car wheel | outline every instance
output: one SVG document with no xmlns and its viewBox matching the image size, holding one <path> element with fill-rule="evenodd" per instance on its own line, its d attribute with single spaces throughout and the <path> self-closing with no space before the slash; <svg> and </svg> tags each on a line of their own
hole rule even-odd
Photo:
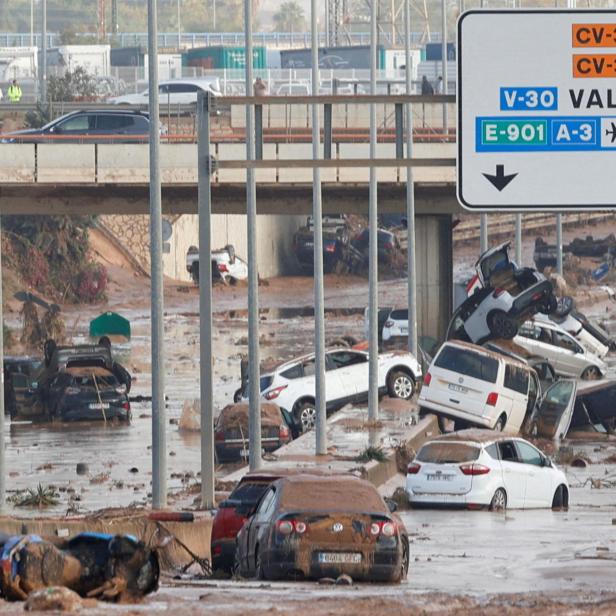
<svg viewBox="0 0 616 616">
<path fill-rule="evenodd" d="M 238 388 L 234 393 L 233 398 L 234 403 L 238 403 L 241 401 L 242 397 L 242 388 Z"/>
<path fill-rule="evenodd" d="M 192 264 L 191 271 L 191 277 L 193 282 L 198 285 L 199 281 L 199 262 L 196 262 Z"/>
<path fill-rule="evenodd" d="M 556 490 L 553 499 L 552 505 L 552 509 L 560 510 L 568 508 L 567 495 L 566 489 L 564 485 L 560 485 Z"/>
<path fill-rule="evenodd" d="M 493 429 L 498 432 L 502 432 L 504 429 L 506 422 L 506 416 L 502 415 L 498 418 L 498 419 Z"/>
<path fill-rule="evenodd" d="M 297 422 L 301 427 L 302 432 L 307 432 L 315 427 L 316 419 L 316 407 L 314 402 L 307 401 L 298 405 L 298 406 L 294 414 Z"/>
<path fill-rule="evenodd" d="M 488 327 L 491 333 L 498 338 L 513 339 L 517 333 L 518 328 L 514 321 L 508 317 L 504 311 L 500 310 L 495 310 L 488 315 L 487 321 Z"/>
<path fill-rule="evenodd" d="M 401 564 L 400 581 L 401 581 L 407 578 L 408 574 L 410 558 L 410 553 L 408 540 L 405 536 L 401 538 L 402 546 L 402 553 Z"/>
<path fill-rule="evenodd" d="M 581 376 L 582 380 L 597 380 L 601 378 L 601 372 L 598 367 L 594 366 L 588 366 L 583 372 Z"/>
<path fill-rule="evenodd" d="M 499 487 L 496 491 L 491 501 L 489 508 L 492 511 L 505 511 L 507 504 L 507 496 L 505 490 Z"/>
<path fill-rule="evenodd" d="M 541 307 L 540 312 L 547 315 L 554 313 L 558 308 L 559 306 L 557 298 L 553 295 L 551 295 L 543 306 Z"/>
<path fill-rule="evenodd" d="M 394 371 L 389 375 L 387 384 L 389 397 L 408 400 L 412 398 L 414 391 L 415 385 L 413 378 L 405 372 L 399 371 Z"/>
</svg>

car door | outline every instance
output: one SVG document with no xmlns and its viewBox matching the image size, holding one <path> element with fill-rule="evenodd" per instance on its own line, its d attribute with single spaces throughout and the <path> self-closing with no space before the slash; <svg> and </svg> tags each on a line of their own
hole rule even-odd
<svg viewBox="0 0 616 616">
<path fill-rule="evenodd" d="M 559 380 L 550 386 L 547 390 L 531 419 L 531 434 L 540 438 L 561 439 L 565 437 L 572 420 L 577 389 L 576 380 Z"/>
<path fill-rule="evenodd" d="M 335 367 L 335 371 L 340 381 L 344 397 L 349 399 L 364 395 L 368 390 L 368 357 L 365 353 L 349 350 L 343 350 L 339 351 L 335 351 L 329 354 L 330 360 Z"/>
<path fill-rule="evenodd" d="M 263 496 L 254 514 L 250 520 L 247 532 L 247 549 L 246 553 L 247 559 L 247 569 L 251 572 L 256 571 L 256 562 L 258 551 L 266 547 L 263 542 L 269 528 L 270 518 L 275 506 L 276 498 L 276 488 L 272 486 Z"/>
<path fill-rule="evenodd" d="M 349 395 L 348 390 L 348 384 L 347 380 L 343 378 L 344 374 L 340 372 L 340 366 L 333 356 L 338 352 L 334 351 L 326 354 L 326 372 L 325 376 L 326 382 L 326 397 L 328 408 L 334 408 L 343 404 Z"/>
<path fill-rule="evenodd" d="M 93 141 L 86 136 L 95 132 L 96 122 L 96 116 L 93 114 L 80 114 L 68 118 L 52 127 L 50 133 L 56 135 L 58 139 L 51 141 L 60 143 L 73 142 L 85 143 Z"/>
<path fill-rule="evenodd" d="M 510 508 L 523 508 L 525 495 L 527 478 L 524 466 L 520 462 L 518 451 L 513 440 L 504 440 L 498 442 L 498 447 L 505 489 L 507 493 L 507 506 Z"/>
<path fill-rule="evenodd" d="M 519 440 L 515 442 L 520 460 L 520 465 L 523 466 L 526 476 L 526 488 L 524 500 L 524 508 L 531 508 L 542 507 L 551 505 L 553 495 L 552 486 L 552 475 L 550 467 L 546 466 L 544 462 L 545 458 L 541 452 L 530 444 Z"/>
<path fill-rule="evenodd" d="M 97 141 L 104 143 L 117 143 L 131 140 L 122 136 L 129 135 L 134 122 L 133 116 L 120 114 L 99 114 L 96 119 L 96 134 L 105 137 Z"/>
<path fill-rule="evenodd" d="M 553 339 L 553 344 L 556 350 L 554 356 L 558 355 L 558 364 L 554 367 L 563 375 L 573 377 L 579 377 L 587 363 L 584 358 L 584 351 L 571 335 L 563 331 L 554 330 L 552 333 Z"/>
</svg>

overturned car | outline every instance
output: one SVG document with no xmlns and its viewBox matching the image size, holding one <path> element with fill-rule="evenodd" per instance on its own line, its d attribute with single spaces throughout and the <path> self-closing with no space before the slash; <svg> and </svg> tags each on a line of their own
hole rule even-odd
<svg viewBox="0 0 616 616">
<path fill-rule="evenodd" d="M 549 314 L 555 311 L 558 306 L 551 282 L 533 268 L 519 268 L 509 257 L 508 252 L 510 243 L 506 242 L 483 253 L 476 264 L 476 274 L 468 288 L 470 295 L 455 312 L 452 321 L 456 319 L 461 321 L 458 328 L 460 338 L 479 344 L 491 338 L 513 339 L 517 333 L 519 325 L 538 312 Z"/>
</svg>

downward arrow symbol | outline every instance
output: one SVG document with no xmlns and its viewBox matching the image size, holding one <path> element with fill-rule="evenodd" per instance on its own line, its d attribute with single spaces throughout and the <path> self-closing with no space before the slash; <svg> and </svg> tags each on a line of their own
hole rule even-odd
<svg viewBox="0 0 616 616">
<path fill-rule="evenodd" d="M 498 164 L 496 167 L 496 171 L 495 175 L 483 173 L 484 177 L 499 191 L 501 191 L 518 175 L 517 173 L 505 175 L 504 170 L 504 165 Z"/>
</svg>

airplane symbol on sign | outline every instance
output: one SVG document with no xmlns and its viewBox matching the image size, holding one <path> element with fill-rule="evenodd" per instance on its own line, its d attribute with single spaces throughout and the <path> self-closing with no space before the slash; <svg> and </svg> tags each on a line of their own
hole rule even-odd
<svg viewBox="0 0 616 616">
<path fill-rule="evenodd" d="M 611 130 L 606 129 L 606 137 L 607 135 L 611 136 L 611 143 L 614 143 L 616 140 L 616 123 L 612 122 L 611 123 Z"/>
</svg>

